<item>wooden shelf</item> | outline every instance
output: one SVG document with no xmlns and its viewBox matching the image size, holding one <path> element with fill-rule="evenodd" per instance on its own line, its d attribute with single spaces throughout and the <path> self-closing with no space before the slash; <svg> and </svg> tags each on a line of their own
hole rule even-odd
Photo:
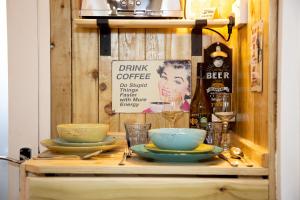
<svg viewBox="0 0 300 200">
<path fill-rule="evenodd" d="M 195 25 L 195 20 L 191 20 L 163 19 L 109 19 L 108 21 L 110 28 L 193 28 Z M 95 19 L 75 19 L 74 21 L 76 25 L 81 26 L 79 27 L 93 28 L 97 28 L 97 20 Z M 207 26 L 212 27 L 222 27 L 228 25 L 230 21 L 229 19 L 215 19 L 211 20 L 207 20 Z"/>
<path fill-rule="evenodd" d="M 214 159 L 202 162 L 190 163 L 174 163 L 154 162 L 150 162 L 140 158 L 136 155 L 128 159 L 125 166 L 119 166 L 118 164 L 122 158 L 125 144 L 125 132 L 112 132 L 108 134 L 118 138 L 119 138 L 120 146 L 115 150 L 103 153 L 90 160 L 80 160 L 79 157 L 64 158 L 53 160 L 52 158 L 48 159 L 47 157 L 52 157 L 57 155 L 49 151 L 46 151 L 39 155 L 43 158 L 28 160 L 22 164 L 27 172 L 38 174 L 46 174 L 50 173 L 57 174 L 122 174 L 133 175 L 137 174 L 170 175 L 226 175 L 249 176 L 267 176 L 269 172 L 268 168 L 261 166 L 259 162 L 253 161 L 254 167 L 246 167 L 241 161 L 239 167 L 231 167 L 227 162 L 216 157 Z"/>
<path fill-rule="evenodd" d="M 22 164 L 25 168 L 27 172 L 38 174 L 112 174 L 120 174 L 134 175 L 138 174 L 169 175 L 226 175 L 249 176 L 268 176 L 268 168 L 261 167 L 260 165 L 253 161 L 254 167 L 246 167 L 241 161 L 238 167 L 231 167 L 227 162 L 216 157 L 216 158 L 207 161 L 192 163 L 177 163 L 149 162 L 135 155 L 128 159 L 125 166 L 119 166 L 118 164 L 122 158 L 124 147 L 121 147 L 115 150 L 103 153 L 90 160 L 82 160 L 78 157 L 61 158 L 57 159 L 47 158 L 36 158 L 29 160 Z M 44 157 L 50 157 L 55 155 L 49 151 L 47 151 L 42 153 Z"/>
<path fill-rule="evenodd" d="M 108 174 L 120 174 L 135 175 L 139 174 L 166 175 L 224 175 L 251 176 L 268 176 L 268 169 L 256 165 L 253 167 L 247 167 L 241 164 L 239 167 L 232 167 L 226 162 L 220 159 L 216 158 L 209 161 L 194 163 L 169 163 L 151 162 L 143 160 L 136 156 L 128 159 L 125 166 L 119 166 L 118 164 L 122 157 L 121 153 L 110 158 L 103 156 L 99 156 L 93 160 L 29 160 L 24 163 L 26 171 L 37 174 Z"/>
</svg>

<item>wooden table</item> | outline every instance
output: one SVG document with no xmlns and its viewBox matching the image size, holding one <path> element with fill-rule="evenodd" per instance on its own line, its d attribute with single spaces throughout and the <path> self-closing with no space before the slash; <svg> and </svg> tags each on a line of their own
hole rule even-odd
<svg viewBox="0 0 300 200">
<path fill-rule="evenodd" d="M 228 163 L 218 158 L 203 162 L 195 163 L 168 163 L 152 162 L 142 159 L 135 155 L 127 160 L 126 165 L 120 167 L 118 164 L 121 160 L 124 147 L 119 148 L 102 154 L 89 160 L 80 160 L 79 158 L 55 160 L 35 159 L 29 160 L 21 165 L 21 198 L 33 200 L 38 199 L 75 200 L 113 199 L 111 200 L 158 199 L 182 199 L 231 200 L 240 199 L 253 200 L 268 199 L 268 180 L 263 178 L 268 176 L 268 169 L 255 165 L 252 169 L 241 164 L 238 168 L 231 167 Z"/>
</svg>

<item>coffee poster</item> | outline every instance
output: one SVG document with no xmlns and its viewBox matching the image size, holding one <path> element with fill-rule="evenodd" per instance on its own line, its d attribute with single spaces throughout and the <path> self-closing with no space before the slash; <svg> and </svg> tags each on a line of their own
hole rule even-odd
<svg viewBox="0 0 300 200">
<path fill-rule="evenodd" d="M 158 113 L 165 110 L 172 111 L 180 111 L 189 112 L 191 96 L 191 62 L 188 60 L 157 60 L 153 61 L 112 61 L 112 108 L 114 112 L 119 113 Z"/>
</svg>

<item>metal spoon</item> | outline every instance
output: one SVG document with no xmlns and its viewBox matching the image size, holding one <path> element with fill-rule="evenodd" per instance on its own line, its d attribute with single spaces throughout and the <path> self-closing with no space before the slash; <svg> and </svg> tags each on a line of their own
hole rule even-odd
<svg viewBox="0 0 300 200">
<path fill-rule="evenodd" d="M 220 158 L 226 161 L 233 167 L 238 167 L 238 161 L 233 161 L 231 160 L 226 156 L 222 153 L 218 155 Z"/>
<path fill-rule="evenodd" d="M 100 150 L 95 152 L 87 154 L 86 154 L 82 156 L 79 157 L 83 160 L 85 160 L 92 158 L 91 157 L 99 155 L 101 153 L 102 153 L 103 150 Z"/>
<path fill-rule="evenodd" d="M 247 167 L 253 167 L 253 163 L 252 165 L 244 156 L 244 153 L 243 152 L 240 148 L 236 147 L 231 147 L 230 150 L 230 154 L 232 158 L 242 159 L 240 160 L 245 163 Z"/>
</svg>

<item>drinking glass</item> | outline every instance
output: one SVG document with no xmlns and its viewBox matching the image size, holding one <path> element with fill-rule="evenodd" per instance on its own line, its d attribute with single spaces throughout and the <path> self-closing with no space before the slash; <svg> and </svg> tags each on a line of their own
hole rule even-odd
<svg viewBox="0 0 300 200">
<path fill-rule="evenodd" d="M 125 123 L 126 137 L 127 143 L 129 148 L 135 145 L 140 144 L 146 144 L 150 141 L 149 140 L 148 132 L 151 127 L 151 123 Z"/>
<path fill-rule="evenodd" d="M 168 98 L 167 102 L 163 105 L 162 116 L 162 117 L 166 119 L 168 123 L 167 127 L 170 128 L 174 128 L 176 120 L 177 121 L 181 116 L 182 118 L 183 112 L 180 108 L 181 101 L 176 98 Z"/>
<path fill-rule="evenodd" d="M 215 116 L 222 121 L 222 140 L 221 145 L 224 150 L 225 151 L 229 150 L 230 146 L 230 135 L 228 131 L 228 126 L 229 122 L 235 115 L 235 113 L 231 105 L 231 94 L 229 93 L 219 93 L 214 97 L 216 97 L 216 101 L 217 101 L 213 111 Z"/>
</svg>

